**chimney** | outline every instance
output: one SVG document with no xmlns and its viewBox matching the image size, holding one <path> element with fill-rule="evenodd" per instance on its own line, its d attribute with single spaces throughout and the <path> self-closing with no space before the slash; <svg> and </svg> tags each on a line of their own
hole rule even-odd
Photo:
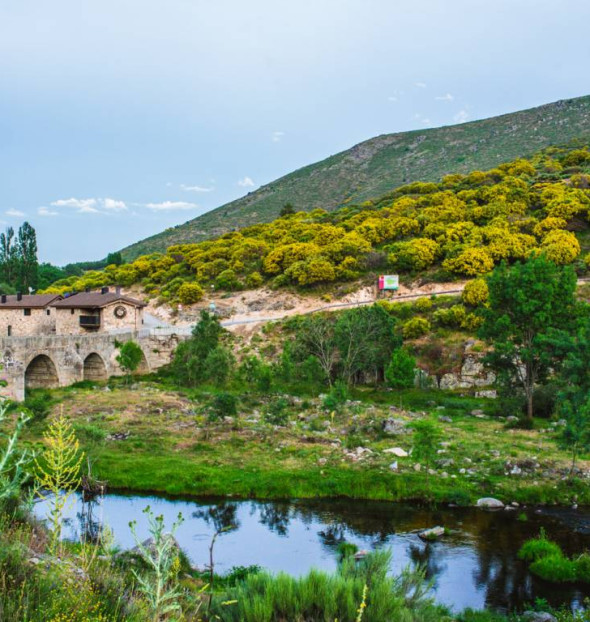
<svg viewBox="0 0 590 622">
<path fill-rule="evenodd" d="M 7 302 L 7 296 L 4 294 L 2 294 L 1 297 L 1 303 L 3 304 Z"/>
<path fill-rule="evenodd" d="M 109 287 L 102 287 L 101 291 L 101 295 L 102 293 L 103 295 L 109 293 Z"/>
<path fill-rule="evenodd" d="M 119 296 L 121 295 L 121 286 L 116 286 L 116 295 Z"/>
<path fill-rule="evenodd" d="M 21 301 L 22 299 L 22 292 L 17 292 L 17 301 Z"/>
</svg>

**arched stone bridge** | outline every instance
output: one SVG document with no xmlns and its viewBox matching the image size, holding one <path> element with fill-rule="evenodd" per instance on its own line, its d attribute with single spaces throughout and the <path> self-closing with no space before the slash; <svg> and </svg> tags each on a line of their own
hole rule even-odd
<svg viewBox="0 0 590 622">
<path fill-rule="evenodd" d="M 148 373 L 154 371 L 170 362 L 177 344 L 188 336 L 188 331 L 169 329 L 145 329 L 121 333 L 100 333 L 89 335 L 56 335 L 0 338 L 0 377 L 7 383 L 0 391 L 3 396 L 19 401 L 24 400 L 26 388 L 52 388 L 69 385 L 82 380 L 105 380 L 111 376 L 119 376 L 124 374 L 116 360 L 118 350 L 115 343 L 133 340 L 141 347 L 144 357 L 136 373 Z"/>
</svg>

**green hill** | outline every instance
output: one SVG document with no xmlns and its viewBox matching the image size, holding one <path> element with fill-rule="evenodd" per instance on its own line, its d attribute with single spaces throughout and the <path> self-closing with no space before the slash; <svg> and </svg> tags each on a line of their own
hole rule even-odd
<svg viewBox="0 0 590 622">
<path fill-rule="evenodd" d="M 366 141 L 317 163 L 304 167 L 274 181 L 245 196 L 180 225 L 129 246 L 122 251 L 126 261 L 154 251 L 162 251 L 174 244 L 197 242 L 236 228 L 274 220 L 285 203 L 292 203 L 296 209 L 308 211 L 320 206 L 330 211 L 350 202 L 357 203 L 385 193 L 398 186 L 415 181 L 438 181 L 446 174 L 488 169 L 515 158 L 530 155 L 550 145 L 562 144 L 578 139 L 583 142 L 590 138 L 590 96 L 560 101 L 531 109 L 478 121 L 432 129 L 382 135 Z"/>
</svg>

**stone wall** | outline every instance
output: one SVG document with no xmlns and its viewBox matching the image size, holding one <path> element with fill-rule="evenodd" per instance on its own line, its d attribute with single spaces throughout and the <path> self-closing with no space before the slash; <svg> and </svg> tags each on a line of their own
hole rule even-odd
<svg viewBox="0 0 590 622">
<path fill-rule="evenodd" d="M 25 397 L 26 379 L 32 388 L 43 386 L 65 386 L 82 380 L 92 374 L 96 374 L 100 363 L 97 356 L 103 361 L 107 376 L 115 376 L 124 375 L 116 360 L 119 351 L 115 346 L 115 341 L 124 342 L 130 340 L 136 341 L 142 349 L 145 359 L 139 371 L 143 373 L 153 371 L 170 362 L 178 342 L 186 337 L 173 334 L 163 335 L 155 335 L 148 331 L 130 331 L 119 334 L 95 333 L 84 335 L 61 335 L 0 338 L 0 377 L 6 382 L 6 386 L 0 389 L 0 395 L 20 401 Z M 54 375 L 48 359 L 56 370 Z"/>
<path fill-rule="evenodd" d="M 11 335 L 16 336 L 35 335 L 52 334 L 55 329 L 55 310 L 49 308 L 30 308 L 31 315 L 26 316 L 24 308 L 14 308 L 16 309 L 4 308 L 0 309 L 0 335 L 8 337 L 8 327 L 11 326 Z"/>
</svg>

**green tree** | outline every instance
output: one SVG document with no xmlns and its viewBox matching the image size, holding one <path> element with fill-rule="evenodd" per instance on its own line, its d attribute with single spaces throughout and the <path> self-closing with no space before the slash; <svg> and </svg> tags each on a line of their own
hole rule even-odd
<svg viewBox="0 0 590 622">
<path fill-rule="evenodd" d="M 576 286 L 576 277 L 572 268 L 557 266 L 542 256 L 537 256 L 524 263 L 517 263 L 510 267 L 503 263 L 488 276 L 489 306 L 482 310 L 484 321 L 480 329 L 480 335 L 492 343 L 493 350 L 485 356 L 485 361 L 494 371 L 505 386 L 516 387 L 523 391 L 526 403 L 526 416 L 528 421 L 532 421 L 534 410 L 533 398 L 535 385 L 545 380 L 550 369 L 555 369 L 561 361 L 558 344 L 564 340 L 572 329 L 576 312 L 575 290 Z"/>
<path fill-rule="evenodd" d="M 398 390 L 412 388 L 414 385 L 416 366 L 416 359 L 404 348 L 397 348 L 393 353 L 390 362 L 385 371 L 385 377 L 390 387 Z"/>
<path fill-rule="evenodd" d="M 4 233 L 0 234 L 0 270 L 2 277 L 2 281 L 11 286 L 16 287 L 18 271 L 18 249 L 14 234 L 14 228 L 8 227 Z"/>
<path fill-rule="evenodd" d="M 194 386 L 203 381 L 207 376 L 207 358 L 211 352 L 217 348 L 220 343 L 221 336 L 224 331 L 215 315 L 205 310 L 201 310 L 200 319 L 193 329 L 191 338 L 179 344 L 175 352 L 171 367 L 171 371 L 179 383 Z"/>
<path fill-rule="evenodd" d="M 371 374 L 378 379 L 383 379 L 385 367 L 388 363 L 395 348 L 401 346 L 401 338 L 394 334 L 395 320 L 379 305 L 374 305 L 370 307 L 362 307 L 346 311 L 339 316 L 334 328 L 334 338 L 339 351 L 343 379 L 349 384 L 358 379 L 361 374 L 367 375 Z"/>
<path fill-rule="evenodd" d="M 559 439 L 561 447 L 570 450 L 572 457 L 570 476 L 575 468 L 577 458 L 580 452 L 590 450 L 590 395 L 586 395 L 584 399 L 565 400 L 560 403 L 559 408 L 560 415 L 565 418 L 566 423 Z"/>
<path fill-rule="evenodd" d="M 106 261 L 106 265 L 114 265 L 118 266 L 123 264 L 124 263 L 122 255 L 120 251 L 116 252 L 112 252 L 107 255 Z"/>
<path fill-rule="evenodd" d="M 68 276 L 63 269 L 48 263 L 43 263 L 38 266 L 38 276 L 37 287 L 41 290 L 48 288 L 53 283 Z"/>
<path fill-rule="evenodd" d="M 144 356 L 141 348 L 135 341 L 127 341 L 119 346 L 119 353 L 116 357 L 116 360 L 119 364 L 121 368 L 125 373 L 127 377 L 127 382 L 131 381 L 129 376 L 137 370 Z"/>
<path fill-rule="evenodd" d="M 281 209 L 280 213 L 280 217 L 283 217 L 295 214 L 295 210 L 294 206 L 290 203 L 286 203 Z"/>
<path fill-rule="evenodd" d="M 236 360 L 230 350 L 222 345 L 217 345 L 207 356 L 204 367 L 205 377 L 213 382 L 215 385 L 220 386 L 226 384 L 229 379 Z"/>
<path fill-rule="evenodd" d="M 17 281 L 19 290 L 26 292 L 37 288 L 38 272 L 37 245 L 35 229 L 26 221 L 18 230 L 17 245 Z"/>
</svg>

